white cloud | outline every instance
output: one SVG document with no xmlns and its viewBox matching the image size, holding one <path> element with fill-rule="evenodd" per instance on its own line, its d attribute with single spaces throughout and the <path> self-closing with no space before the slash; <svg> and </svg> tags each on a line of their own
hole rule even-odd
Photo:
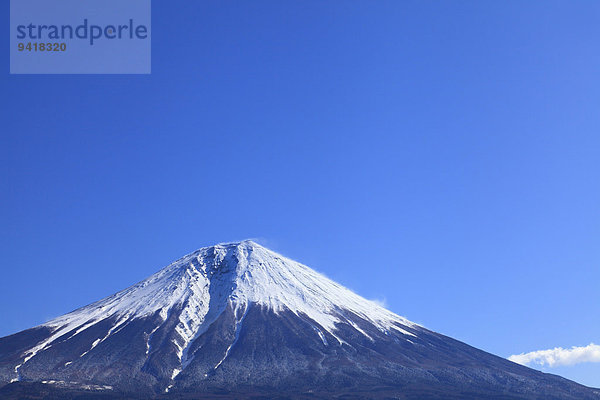
<svg viewBox="0 0 600 400">
<path fill-rule="evenodd" d="M 371 301 L 380 306 L 387 309 L 388 305 L 386 298 L 382 298 L 380 299 L 371 299 Z"/>
<path fill-rule="evenodd" d="M 573 347 L 569 349 L 564 349 L 560 347 L 547 350 L 542 350 L 510 356 L 508 360 L 524 365 L 536 365 L 552 367 L 573 365 L 588 362 L 600 362 L 600 345 L 592 343 L 590 345 L 581 347 Z"/>
</svg>

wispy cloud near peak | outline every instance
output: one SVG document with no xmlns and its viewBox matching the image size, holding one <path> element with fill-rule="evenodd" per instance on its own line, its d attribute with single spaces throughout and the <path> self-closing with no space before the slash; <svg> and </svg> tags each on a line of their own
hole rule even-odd
<svg viewBox="0 0 600 400">
<path fill-rule="evenodd" d="M 371 301 L 380 306 L 387 309 L 388 305 L 386 298 L 378 298 L 376 299 L 371 299 Z"/>
</svg>

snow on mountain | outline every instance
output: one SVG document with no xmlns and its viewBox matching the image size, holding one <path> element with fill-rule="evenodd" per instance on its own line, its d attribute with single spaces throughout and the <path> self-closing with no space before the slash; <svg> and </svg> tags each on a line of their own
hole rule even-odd
<svg viewBox="0 0 600 400">
<path fill-rule="evenodd" d="M 53 330 L 51 336 L 27 351 L 23 362 L 15 367 L 15 380 L 19 380 L 19 369 L 39 352 L 49 348 L 56 339 L 69 331 L 74 336 L 103 319 L 114 317 L 118 321 L 103 338 L 96 340 L 85 354 L 119 330 L 124 324 L 132 319 L 146 317 L 158 311 L 164 321 L 174 307 L 183 307 L 176 328 L 179 338 L 173 342 L 178 348 L 177 354 L 183 368 L 174 370 L 173 379 L 191 361 L 188 352 L 190 343 L 205 331 L 224 310 L 223 306 L 219 309 L 211 309 L 211 304 L 225 304 L 229 302 L 240 317 L 237 323 L 241 324 L 250 303 L 262 305 L 276 313 L 287 310 L 299 316 L 304 315 L 316 322 L 341 343 L 345 342 L 336 335 L 336 324 L 346 323 L 370 339 L 369 335 L 347 316 L 349 312 L 370 322 L 384 333 L 394 330 L 408 336 L 416 336 L 402 327 L 416 328 L 417 325 L 356 294 L 306 266 L 271 251 L 250 240 L 240 242 L 221 244 L 200 249 L 179 259 L 150 277 L 118 293 L 43 324 Z M 326 344 L 326 339 L 319 327 L 313 326 L 316 335 Z"/>
</svg>

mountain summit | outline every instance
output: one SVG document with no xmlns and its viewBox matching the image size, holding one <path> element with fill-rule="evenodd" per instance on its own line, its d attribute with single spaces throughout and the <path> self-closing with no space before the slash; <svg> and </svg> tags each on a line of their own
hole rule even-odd
<svg viewBox="0 0 600 400">
<path fill-rule="evenodd" d="M 145 397 L 160 396 L 242 398 L 258 395 L 294 398 L 330 398 L 341 394 L 352 398 L 436 398 L 442 394 L 447 398 L 558 399 L 600 399 L 600 393 L 556 376 L 544 374 L 492 355 L 426 329 L 367 300 L 309 268 L 250 241 L 208 246 L 181 258 L 148 278 L 118 293 L 31 329 L 0 339 L 0 385 L 6 393 L 41 382 L 58 390 L 96 390 L 105 393 L 133 393 Z"/>
</svg>

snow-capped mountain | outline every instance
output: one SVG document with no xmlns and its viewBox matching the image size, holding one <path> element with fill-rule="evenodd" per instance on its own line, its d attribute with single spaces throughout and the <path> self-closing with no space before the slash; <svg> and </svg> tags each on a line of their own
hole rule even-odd
<svg viewBox="0 0 600 400">
<path fill-rule="evenodd" d="M 0 339 L 0 385 L 14 383 L 1 390 L 31 382 L 43 382 L 47 385 L 91 388 L 111 392 L 143 393 L 146 397 L 161 394 L 196 394 L 235 393 L 237 398 L 256 393 L 318 398 L 336 393 L 352 393 L 355 397 L 374 398 L 373 392 L 403 398 L 435 396 L 441 393 L 463 393 L 463 398 L 488 394 L 501 394 L 508 398 L 600 399 L 599 393 L 561 378 L 544 374 L 494 356 L 428 330 L 363 298 L 307 267 L 273 252 L 251 241 L 245 241 L 203 248 L 180 259 L 134 286 L 34 328 Z"/>
</svg>

